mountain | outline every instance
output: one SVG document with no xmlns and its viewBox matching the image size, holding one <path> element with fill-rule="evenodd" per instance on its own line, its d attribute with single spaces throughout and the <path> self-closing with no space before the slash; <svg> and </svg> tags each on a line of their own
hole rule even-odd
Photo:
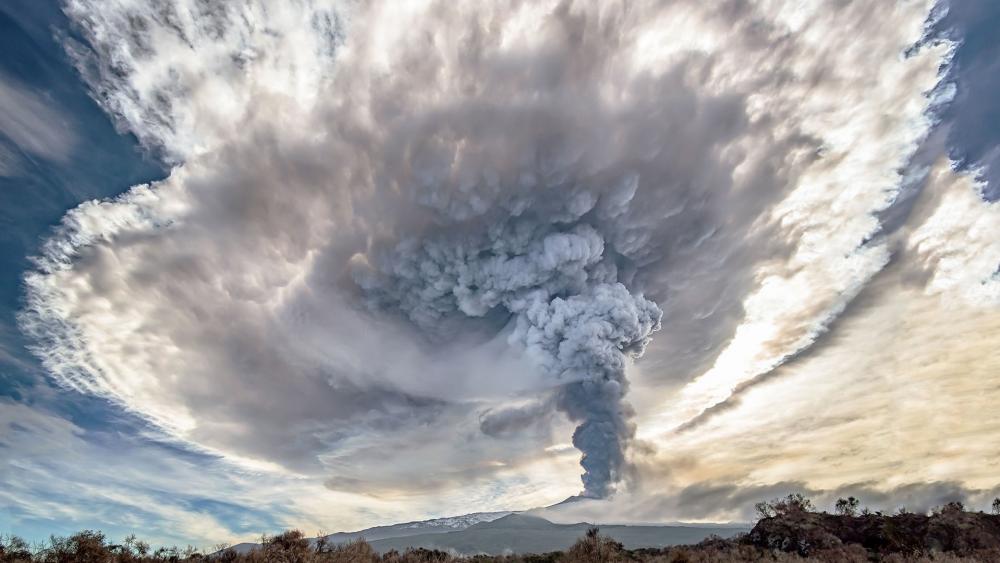
<svg viewBox="0 0 1000 563">
<path fill-rule="evenodd" d="M 363 538 L 378 552 L 383 553 L 393 549 L 403 551 L 409 548 L 436 549 L 464 554 L 538 553 L 565 550 L 595 525 L 589 523 L 557 524 L 538 516 L 523 513 L 501 512 L 484 512 L 452 517 L 374 527 L 353 532 L 341 532 L 324 536 L 328 544 L 337 544 Z M 748 526 L 728 525 L 599 525 L 601 533 L 622 543 L 626 548 L 659 547 L 697 543 L 713 534 L 726 538 L 748 531 Z M 254 543 L 242 543 L 229 548 L 242 554 L 260 546 Z"/>
<path fill-rule="evenodd" d="M 407 537 L 417 535 L 430 535 L 465 530 L 471 526 L 493 521 L 511 514 L 511 512 L 478 512 L 464 515 L 375 527 L 353 532 L 341 532 L 324 536 L 329 543 L 341 543 L 355 539 L 363 538 L 370 542 L 383 539 Z"/>
<path fill-rule="evenodd" d="M 480 512 L 451 517 L 447 517 L 382 526 L 374 527 L 351 532 L 340 532 L 323 536 L 329 544 L 344 543 L 356 539 L 363 538 L 370 542 L 390 538 L 400 538 L 418 535 L 430 535 L 463 530 L 473 525 L 492 521 L 512 513 L 504 510 L 504 512 Z M 241 553 L 245 553 L 259 546 L 257 543 L 239 543 L 227 549 Z M 311 542 L 315 543 L 319 538 L 312 538 Z"/>
<path fill-rule="evenodd" d="M 402 551 L 408 548 L 424 548 L 451 551 L 463 554 L 541 553 L 567 549 L 593 525 L 587 523 L 557 524 L 536 516 L 515 513 L 487 522 L 475 524 L 463 530 L 432 534 L 420 534 L 369 541 L 373 548 L 382 553 L 394 549 Z M 627 525 L 601 525 L 601 534 L 611 537 L 624 544 L 625 548 L 656 547 L 697 543 L 713 534 L 727 538 L 746 531 L 748 527 Z"/>
</svg>

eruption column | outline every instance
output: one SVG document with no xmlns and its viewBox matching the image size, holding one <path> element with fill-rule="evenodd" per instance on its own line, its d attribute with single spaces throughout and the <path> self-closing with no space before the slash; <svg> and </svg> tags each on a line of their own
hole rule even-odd
<svg viewBox="0 0 1000 563">
<path fill-rule="evenodd" d="M 627 355 L 640 356 L 652 332 L 659 328 L 662 313 L 655 303 L 631 292 L 618 279 L 617 254 L 606 248 L 602 235 L 590 224 L 554 225 L 511 219 L 488 229 L 482 236 L 444 232 L 420 240 L 412 239 L 399 243 L 393 248 L 376 252 L 373 268 L 356 271 L 355 278 L 378 309 L 400 311 L 423 328 L 432 332 L 453 317 L 482 317 L 500 308 L 510 316 L 508 342 L 525 350 L 556 389 L 553 405 L 578 424 L 572 442 L 582 453 L 584 495 L 600 498 L 607 496 L 621 477 L 627 446 L 634 433 L 631 407 L 623 400 L 629 386 L 625 373 Z"/>
</svg>

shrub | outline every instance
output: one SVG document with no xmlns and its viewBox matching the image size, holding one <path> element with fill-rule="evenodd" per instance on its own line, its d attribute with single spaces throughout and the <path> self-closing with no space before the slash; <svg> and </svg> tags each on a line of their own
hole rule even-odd
<svg viewBox="0 0 1000 563">
<path fill-rule="evenodd" d="M 836 501 L 835 510 L 837 514 L 848 516 L 855 516 L 857 513 L 859 505 L 859 500 L 853 496 L 849 496 L 847 499 L 841 498 Z"/>
<path fill-rule="evenodd" d="M 359 539 L 331 547 L 325 548 L 324 552 L 329 555 L 324 560 L 333 563 L 378 563 L 380 558 L 373 548 L 364 539 Z"/>
<path fill-rule="evenodd" d="M 42 552 L 44 556 L 39 560 L 45 563 L 106 563 L 112 561 L 110 550 L 107 545 L 105 535 L 97 531 L 85 530 L 67 538 L 54 537 L 50 538 L 50 547 Z"/>
<path fill-rule="evenodd" d="M 5 563 L 13 563 L 30 562 L 32 558 L 32 554 L 26 541 L 19 537 L 15 536 L 4 536 L 0 535 L 0 562 Z"/>
<path fill-rule="evenodd" d="M 779 516 L 785 516 L 814 511 L 811 501 L 799 493 L 792 493 L 783 498 L 773 500 L 769 502 L 759 502 L 755 504 L 755 509 L 761 518 L 769 518 Z"/>
<path fill-rule="evenodd" d="M 560 560 L 566 563 L 603 563 L 624 562 L 632 559 L 625 554 L 622 544 L 610 538 L 599 535 L 599 528 L 593 527 L 587 531 L 585 536 L 575 543 Z"/>
</svg>

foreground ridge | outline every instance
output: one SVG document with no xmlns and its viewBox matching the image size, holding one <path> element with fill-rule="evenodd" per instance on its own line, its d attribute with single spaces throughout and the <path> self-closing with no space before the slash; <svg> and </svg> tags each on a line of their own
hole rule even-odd
<svg viewBox="0 0 1000 563">
<path fill-rule="evenodd" d="M 761 517 L 749 532 L 726 538 L 712 536 L 696 544 L 651 548 L 628 549 L 620 542 L 601 533 L 598 527 L 590 527 L 569 549 L 538 554 L 485 555 L 425 548 L 393 549 L 381 553 L 362 537 L 335 544 L 325 538 L 309 539 L 296 530 L 265 538 L 262 544 L 248 551 L 224 548 L 206 556 L 193 549 L 161 548 L 152 551 L 149 545 L 131 536 L 121 544 L 111 544 L 101 532 L 85 531 L 67 538 L 53 538 L 45 545 L 32 546 L 13 536 L 0 537 L 0 563 L 132 563 L 212 561 L 239 563 L 285 562 L 290 563 L 455 563 L 464 562 L 545 563 L 762 561 L 915 562 L 934 561 L 961 562 L 1000 561 L 1000 515 L 966 511 L 960 503 L 949 503 L 925 515 L 901 510 L 892 515 L 858 509 L 856 499 L 838 501 L 838 514 L 813 511 L 810 502 L 797 494 L 782 499 L 756 505 Z"/>
</svg>

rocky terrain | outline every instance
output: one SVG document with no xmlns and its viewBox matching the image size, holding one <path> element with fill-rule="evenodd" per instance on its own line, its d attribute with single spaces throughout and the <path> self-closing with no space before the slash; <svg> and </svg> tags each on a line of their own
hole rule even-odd
<svg viewBox="0 0 1000 563">
<path fill-rule="evenodd" d="M 741 542 L 758 548 L 807 556 L 845 548 L 860 548 L 874 559 L 895 555 L 948 553 L 960 556 L 992 555 L 985 560 L 1000 561 L 1000 515 L 965 511 L 959 503 L 950 503 L 928 515 L 903 512 L 892 515 L 867 512 L 860 514 L 832 514 L 797 509 L 784 511 L 761 519 Z"/>
</svg>

